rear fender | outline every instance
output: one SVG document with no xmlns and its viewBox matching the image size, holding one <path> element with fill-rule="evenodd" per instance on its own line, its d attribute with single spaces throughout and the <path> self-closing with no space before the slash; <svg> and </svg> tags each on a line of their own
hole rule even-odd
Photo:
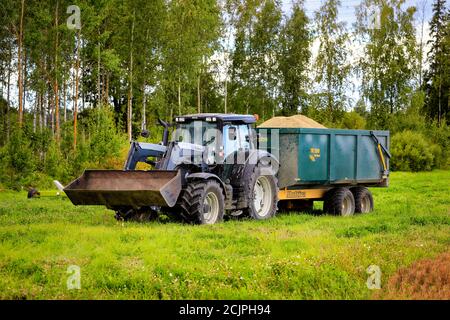
<svg viewBox="0 0 450 320">
<path fill-rule="evenodd" d="M 279 167 L 279 163 L 277 159 L 270 153 L 266 151 L 260 150 L 252 150 L 249 155 L 241 170 L 236 171 L 236 174 L 232 178 L 232 184 L 239 187 L 243 188 L 248 181 L 247 181 L 250 176 L 254 170 L 255 166 L 258 166 L 262 175 L 276 175 Z"/>
<path fill-rule="evenodd" d="M 260 169 L 262 175 L 276 175 L 278 171 L 279 167 L 279 161 L 270 153 L 266 151 L 262 150 L 255 150 L 254 152 L 250 153 L 244 169 L 244 178 L 247 171 L 253 171 L 254 165 L 258 165 Z"/>
</svg>

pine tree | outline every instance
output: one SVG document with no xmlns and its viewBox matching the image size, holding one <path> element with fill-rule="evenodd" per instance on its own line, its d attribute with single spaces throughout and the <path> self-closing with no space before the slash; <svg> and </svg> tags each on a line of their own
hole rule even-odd
<svg viewBox="0 0 450 320">
<path fill-rule="evenodd" d="M 429 43 L 431 47 L 428 55 L 429 69 L 425 77 L 425 86 L 427 93 L 427 97 L 425 106 L 425 110 L 429 117 L 437 120 L 440 125 L 444 119 L 450 120 L 449 104 L 450 90 L 450 10 L 446 5 L 446 0 L 435 0 L 433 7 L 433 16 L 430 22 L 430 33 L 431 39 Z"/>
</svg>

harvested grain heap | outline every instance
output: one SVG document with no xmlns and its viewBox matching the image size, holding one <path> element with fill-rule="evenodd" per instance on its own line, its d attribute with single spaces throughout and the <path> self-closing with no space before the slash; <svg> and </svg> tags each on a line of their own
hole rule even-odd
<svg viewBox="0 0 450 320">
<path fill-rule="evenodd" d="M 292 115 L 294 116 L 286 117 L 280 116 L 274 117 L 266 121 L 257 127 L 259 128 L 326 128 L 326 127 L 315 121 L 305 116 L 301 115 Z"/>
</svg>

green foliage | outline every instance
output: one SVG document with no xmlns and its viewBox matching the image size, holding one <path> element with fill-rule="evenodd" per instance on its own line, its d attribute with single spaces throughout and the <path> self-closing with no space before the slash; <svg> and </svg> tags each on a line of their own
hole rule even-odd
<svg viewBox="0 0 450 320">
<path fill-rule="evenodd" d="M 81 132 L 76 152 L 73 148 L 73 129 L 70 123 L 62 126 L 62 140 L 58 143 L 49 129 L 34 133 L 25 133 L 30 129 L 14 130 L 8 143 L 0 149 L 0 160 L 3 164 L 0 169 L 0 182 L 9 188 L 18 189 L 25 187 L 49 187 L 54 179 L 67 183 L 79 175 L 85 168 L 117 168 L 117 160 L 122 161 L 120 153 L 126 143 L 123 136 L 119 134 L 115 125 L 114 114 L 110 107 L 106 106 L 100 108 L 90 109 L 80 125 Z M 84 132 L 90 133 L 86 139 Z"/>
<path fill-rule="evenodd" d="M 280 77 L 281 81 L 280 90 L 280 97 L 282 105 L 281 113 L 284 115 L 293 115 L 305 110 L 308 105 L 308 86 L 311 80 L 308 74 L 311 55 L 309 48 L 312 41 L 312 33 L 309 29 L 309 20 L 301 3 L 297 2 L 293 7 L 291 16 L 285 21 L 282 30 L 280 40 L 280 51 L 278 59 Z"/>
<path fill-rule="evenodd" d="M 409 104 L 410 95 L 413 90 L 413 81 L 416 73 L 417 59 L 417 45 L 415 31 L 413 24 L 414 19 L 415 7 L 402 7 L 404 1 L 390 0 L 385 1 L 371 0 L 365 0 L 357 8 L 357 14 L 356 33 L 364 47 L 364 53 L 360 58 L 357 64 L 357 71 L 362 83 L 361 93 L 370 101 L 371 111 L 368 120 L 369 126 L 384 129 L 388 128 L 389 115 L 405 109 Z M 376 27 L 371 25 L 371 14 L 375 6 L 380 12 L 380 24 Z"/>
<path fill-rule="evenodd" d="M 440 126 L 435 122 L 434 122 L 424 131 L 427 136 L 436 146 L 433 147 L 435 151 L 434 153 L 435 157 L 435 163 L 436 167 L 444 169 L 450 169 L 450 129 L 449 125 L 444 124 Z"/>
<path fill-rule="evenodd" d="M 52 140 L 50 145 L 46 153 L 44 163 L 44 172 L 55 179 L 63 181 L 68 181 L 68 176 L 69 170 L 67 170 L 68 166 L 67 160 L 63 158 L 63 156 L 57 143 L 55 140 Z"/>
<path fill-rule="evenodd" d="M 89 161 L 93 164 L 98 166 L 105 162 L 108 157 L 118 158 L 123 138 L 117 131 L 114 121 L 114 112 L 107 106 L 103 106 L 102 108 L 90 109 L 84 123 L 88 132 L 90 132 L 90 137 L 88 145 L 89 151 Z"/>
<path fill-rule="evenodd" d="M 366 121 L 364 117 L 363 117 L 358 113 L 354 111 L 350 112 L 348 112 L 344 113 L 344 115 L 342 119 L 342 123 L 341 127 L 343 128 L 350 129 L 365 129 L 366 123 Z"/>
<path fill-rule="evenodd" d="M 345 22 L 338 21 L 338 12 L 341 4 L 339 0 L 327 0 L 315 15 L 315 20 L 318 38 L 320 43 L 318 52 L 314 67 L 316 74 L 316 81 L 324 95 L 326 96 L 325 103 L 322 107 L 327 110 L 330 121 L 336 121 L 342 111 L 346 109 L 347 102 L 346 91 L 348 87 L 348 78 L 350 74 L 351 68 L 348 58 L 350 53 L 349 48 L 349 35 L 346 29 Z"/>
<path fill-rule="evenodd" d="M 27 178 L 34 172 L 36 163 L 33 154 L 32 149 L 24 131 L 20 129 L 16 129 L 11 134 L 9 142 L 5 146 L 0 149 L 0 160 L 2 164 L 0 171 L 0 182 L 13 189 L 18 190 L 21 188 L 24 183 L 27 183 Z"/>
<path fill-rule="evenodd" d="M 435 167 L 435 157 L 439 152 L 439 146 L 431 144 L 422 134 L 408 130 L 396 134 L 392 137 L 391 144 L 391 151 L 392 155 L 391 164 L 393 170 L 404 171 L 427 171 Z"/>
</svg>

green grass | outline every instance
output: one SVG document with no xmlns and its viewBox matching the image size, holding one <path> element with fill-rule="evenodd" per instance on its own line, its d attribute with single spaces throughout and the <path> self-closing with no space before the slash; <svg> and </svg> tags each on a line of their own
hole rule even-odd
<svg viewBox="0 0 450 320">
<path fill-rule="evenodd" d="M 367 266 L 374 264 L 381 267 L 383 283 L 398 269 L 418 259 L 432 257 L 450 249 L 450 171 L 434 171 L 427 173 L 392 173 L 389 189 L 373 189 L 376 209 L 373 213 L 346 218 L 320 215 L 298 214 L 281 214 L 269 221 L 231 221 L 211 226 L 194 226 L 175 223 L 119 223 L 114 220 L 113 212 L 99 207 L 75 207 L 66 199 L 56 198 L 26 199 L 26 193 L 0 192 L 0 298 L 7 299 L 261 299 L 369 299 L 374 292 L 366 288 Z M 67 267 L 76 264 L 81 267 L 81 290 L 67 290 Z"/>
</svg>

